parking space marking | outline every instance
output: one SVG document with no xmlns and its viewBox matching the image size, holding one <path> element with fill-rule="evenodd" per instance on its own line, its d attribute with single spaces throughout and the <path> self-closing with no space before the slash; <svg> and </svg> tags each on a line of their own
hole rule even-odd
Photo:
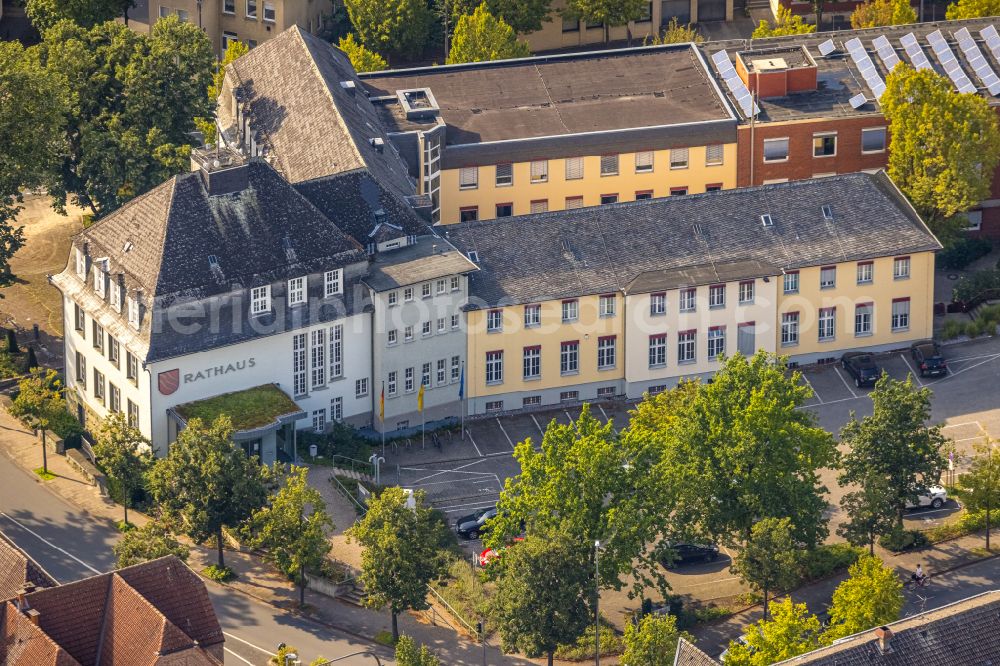
<svg viewBox="0 0 1000 666">
<path fill-rule="evenodd" d="M 466 434 L 468 435 L 477 453 L 480 457 L 484 457 L 477 444 L 473 436 L 471 430 L 465 429 Z"/>
<path fill-rule="evenodd" d="M 972 425 L 977 426 L 980 430 L 985 432 L 980 422 L 978 421 L 972 421 L 968 422 L 964 422 L 944 425 L 942 429 L 948 428 L 961 427 Z"/>
<path fill-rule="evenodd" d="M 499 478 L 498 474 L 493 474 L 493 475 L 497 482 L 499 487 L 500 491 L 503 491 L 504 487 L 504 485 Z"/>
<path fill-rule="evenodd" d="M 954 371 L 947 376 L 941 379 L 942 382 L 946 380 L 957 376 L 965 372 L 1000 358 L 1000 353 L 995 355 L 992 355 L 988 358 L 979 362 L 965 367 L 957 371 Z"/>
<path fill-rule="evenodd" d="M 468 502 L 444 506 L 436 506 L 435 508 L 446 513 L 451 513 L 459 511 L 476 510 L 484 508 L 489 508 L 495 505 L 494 501 L 486 500 L 488 501 L 480 501 Z"/>
<path fill-rule="evenodd" d="M 849 385 L 847 381 L 841 373 L 838 367 L 834 366 L 834 370 L 837 375 L 854 398 L 859 397 Z"/>
<path fill-rule="evenodd" d="M 541 436 L 544 437 L 544 431 L 540 425 L 535 415 L 531 413 L 531 417 L 537 428 Z"/>
<path fill-rule="evenodd" d="M 504 428 L 502 423 L 497 416 L 496 421 L 512 449 L 513 451 L 515 447 L 513 442 L 508 434 Z"/>
<path fill-rule="evenodd" d="M 740 577 L 734 576 L 735 577 L 730 577 L 697 583 L 695 583 L 683 586 L 685 589 L 690 588 L 700 587 L 708 585 L 715 585 L 722 582 L 726 582 L 734 580 L 740 580 Z"/>
<path fill-rule="evenodd" d="M 606 423 L 610 423 L 611 419 L 601 405 L 598 405 L 598 408 L 604 417 Z M 612 426 L 612 430 L 616 435 L 620 434 L 618 429 Z"/>
<path fill-rule="evenodd" d="M 820 405 L 824 404 L 823 400 L 812 384 L 809 380 L 807 376 L 803 373 L 801 376 L 806 383 L 812 391 L 814 396 L 819 402 Z"/>
<path fill-rule="evenodd" d="M 426 480 L 447 473 L 458 473 L 474 475 L 488 475 L 491 473 L 479 472 L 466 472 L 461 470 L 473 465 L 479 464 L 485 461 L 485 458 L 455 468 L 443 470 L 439 470 L 432 474 L 415 480 L 411 482 L 414 486 Z M 416 468 L 405 468 L 411 470 Z"/>
<path fill-rule="evenodd" d="M 912 365 L 909 360 L 904 353 L 900 353 L 899 355 L 910 371 L 912 376 L 917 382 L 922 389 L 925 385 L 920 375 Z"/>
</svg>

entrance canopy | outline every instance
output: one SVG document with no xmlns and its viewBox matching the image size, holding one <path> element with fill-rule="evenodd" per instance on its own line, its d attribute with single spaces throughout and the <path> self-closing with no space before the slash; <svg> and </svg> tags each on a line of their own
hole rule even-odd
<svg viewBox="0 0 1000 666">
<path fill-rule="evenodd" d="M 168 411 L 175 417 L 183 428 L 191 419 L 198 418 L 207 423 L 211 423 L 221 415 L 227 415 L 232 422 L 234 430 L 233 438 L 237 441 L 258 438 L 265 434 L 275 431 L 306 416 L 305 412 L 285 393 L 275 384 L 266 384 L 260 386 L 215 396 L 201 400 L 175 406 Z"/>
</svg>

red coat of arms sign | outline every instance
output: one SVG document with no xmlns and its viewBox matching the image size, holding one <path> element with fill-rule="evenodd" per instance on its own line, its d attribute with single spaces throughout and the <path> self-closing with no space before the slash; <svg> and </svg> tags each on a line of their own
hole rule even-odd
<svg viewBox="0 0 1000 666">
<path fill-rule="evenodd" d="M 164 395 L 170 395 L 174 393 L 179 386 L 179 369 L 174 369 L 169 371 L 161 372 L 158 375 L 158 388 L 160 393 Z"/>
</svg>

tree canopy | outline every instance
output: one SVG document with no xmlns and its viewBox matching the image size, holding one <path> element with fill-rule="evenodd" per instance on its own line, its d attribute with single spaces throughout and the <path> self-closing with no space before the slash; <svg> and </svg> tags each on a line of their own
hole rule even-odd
<svg viewBox="0 0 1000 666">
<path fill-rule="evenodd" d="M 887 90 L 879 100 L 892 137 L 888 173 L 938 236 L 948 240 L 966 223 L 961 215 L 982 200 L 989 198 L 992 179 L 1000 159 L 1000 126 L 995 113 L 984 98 L 975 94 L 962 94 L 954 90 L 950 81 L 932 70 L 918 70 L 905 66 L 897 66 L 887 77 Z"/>
<path fill-rule="evenodd" d="M 14 417 L 27 421 L 34 427 L 63 433 L 64 437 L 66 431 L 81 431 L 79 423 L 67 410 L 64 395 L 65 389 L 56 370 L 37 368 L 18 383 L 18 393 L 8 411 Z"/>
<path fill-rule="evenodd" d="M 345 36 L 340 38 L 338 46 L 348 57 L 356 72 L 366 72 L 381 71 L 388 68 L 388 64 L 384 58 L 376 52 L 369 49 L 356 40 L 353 33 L 349 33 Z"/>
<path fill-rule="evenodd" d="M 911 376 L 901 382 L 884 373 L 870 394 L 873 404 L 873 414 L 859 421 L 852 412 L 850 421 L 841 429 L 841 441 L 850 449 L 842 460 L 841 483 L 870 484 L 875 483 L 884 484 L 886 495 L 885 500 L 895 513 L 897 528 L 901 529 L 906 501 L 913 501 L 930 485 L 937 483 L 946 464 L 942 450 L 945 440 L 938 426 L 929 426 L 931 389 L 915 387 Z"/>
<path fill-rule="evenodd" d="M 801 16 L 793 14 L 791 10 L 779 4 L 774 23 L 762 19 L 751 35 L 753 39 L 762 38 L 814 33 L 817 26 L 805 22 Z"/>
<path fill-rule="evenodd" d="M 948 6 L 946 12 L 946 19 L 951 20 L 970 19 L 1000 15 L 1000 0 L 958 0 Z"/>
<path fill-rule="evenodd" d="M 661 33 L 644 40 L 644 44 L 660 45 L 665 44 L 686 43 L 690 42 L 695 43 L 701 43 L 705 39 L 689 24 L 679 24 L 678 17 L 672 17 L 666 27 Z"/>
<path fill-rule="evenodd" d="M 206 92 L 212 82 L 214 60 L 210 39 L 194 25 L 172 16 L 156 21 L 148 36 L 137 34 L 119 22 L 105 22 L 88 29 L 64 20 L 51 27 L 35 51 L 48 72 L 62 81 L 71 102 L 66 116 L 62 155 L 55 165 L 56 182 L 51 188 L 56 208 L 62 211 L 68 198 L 103 216 L 175 174 L 190 169 L 189 157 L 196 117 L 207 118 L 213 112 Z"/>
<path fill-rule="evenodd" d="M 488 10 L 485 1 L 470 15 L 464 15 L 458 20 L 451 43 L 450 52 L 447 59 L 447 64 L 488 61 L 513 58 L 526 57 L 531 55 L 527 43 L 518 40 L 516 32 L 501 18 L 494 18 Z"/>
<path fill-rule="evenodd" d="M 249 52 L 249 48 L 246 43 L 236 40 L 230 40 L 228 44 L 222 60 L 218 63 L 207 92 L 210 107 L 213 112 L 216 108 L 218 98 L 223 86 L 227 67 L 234 61 Z M 205 143 L 215 143 L 217 131 L 214 114 L 210 117 L 196 119 L 197 129 L 203 133 Z"/>
<path fill-rule="evenodd" d="M 686 632 L 677 629 L 677 617 L 669 614 L 647 614 L 637 622 L 630 622 L 626 624 L 624 635 L 625 648 L 620 662 L 629 666 L 673 666 L 678 642 L 681 636 L 690 641 L 694 638 Z"/>
<path fill-rule="evenodd" d="M 117 485 L 120 492 L 124 511 L 124 523 L 128 525 L 128 509 L 135 491 L 142 486 L 144 476 L 153 464 L 154 459 L 149 442 L 138 429 L 129 425 L 121 413 L 113 413 L 106 416 L 99 428 L 94 448 L 94 453 L 98 464 L 113 483 Z"/>
<path fill-rule="evenodd" d="M 894 570 L 884 564 L 879 558 L 869 555 L 863 555 L 849 569 L 849 577 L 839 584 L 833 595 L 832 604 L 829 611 L 830 626 L 825 633 L 825 640 L 831 641 L 898 620 L 903 604 L 902 584 Z"/>
<path fill-rule="evenodd" d="M 990 550 L 992 512 L 1000 507 L 1000 451 L 988 438 L 975 446 L 975 454 L 971 460 L 968 472 L 961 474 L 958 480 L 958 493 L 968 511 L 984 512 L 986 523 L 986 549 Z"/>
<path fill-rule="evenodd" d="M 393 54 L 411 58 L 419 56 L 427 42 L 431 22 L 433 18 L 426 0 L 344 0 L 354 30 L 363 45 L 381 54 Z"/>
<path fill-rule="evenodd" d="M 603 24 L 605 44 L 610 40 L 610 28 L 625 25 L 641 17 L 648 7 L 648 2 L 644 0 L 566 0 L 563 15 L 579 19 L 590 24 Z M 628 36 L 631 41 L 630 30 Z"/>
<path fill-rule="evenodd" d="M 267 559 L 286 575 L 297 580 L 300 590 L 300 606 L 304 604 L 305 576 L 306 571 L 319 572 L 331 548 L 331 544 L 327 537 L 333 525 L 319 491 L 307 484 L 308 468 L 292 466 L 285 478 L 283 487 L 271 498 L 268 504 L 255 511 L 248 521 L 246 528 L 249 542 L 254 546 L 265 550 Z"/>
<path fill-rule="evenodd" d="M 538 452 L 530 438 L 516 445 L 514 455 L 520 466 L 520 475 L 507 479 L 498 504 L 498 515 L 492 522 L 484 543 L 495 548 L 505 547 L 524 528 L 529 535 L 566 539 L 574 543 L 592 544 L 601 540 L 601 587 L 622 588 L 621 578 L 631 574 L 638 589 L 650 583 L 657 584 L 665 591 L 665 583 L 660 568 L 646 546 L 669 521 L 671 490 L 663 487 L 661 479 L 649 473 L 640 459 L 645 443 L 639 438 L 620 440 L 611 424 L 603 424 L 591 414 L 586 404 L 577 422 L 562 425 L 554 420 L 547 427 Z"/>
<path fill-rule="evenodd" d="M 51 167 L 63 150 L 65 117 L 69 101 L 62 80 L 41 66 L 32 50 L 27 51 L 16 41 L 0 41 L 0 89 L 8 92 L 0 96 L 0 164 L 0 280 L 6 282 L 10 277 L 10 260 L 24 242 L 23 227 L 14 226 L 24 190 L 49 185 L 51 181 Z"/>
<path fill-rule="evenodd" d="M 372 608 L 388 607 L 392 617 L 393 639 L 399 639 L 397 616 L 408 609 L 422 610 L 427 608 L 427 586 L 443 569 L 444 563 L 438 548 L 442 540 L 442 532 L 448 529 L 427 505 L 422 492 L 414 493 L 415 509 L 407 506 L 408 496 L 401 487 L 389 487 L 370 501 L 365 516 L 347 531 L 348 536 L 362 546 L 361 580 L 367 592 L 365 603 Z"/>
<path fill-rule="evenodd" d="M 892 531 L 895 527 L 896 513 L 891 486 L 885 476 L 876 473 L 863 477 L 858 483 L 859 489 L 846 493 L 841 500 L 840 505 L 847 518 L 837 529 L 837 533 L 853 545 L 861 547 L 868 546 L 870 554 L 874 555 L 874 546 L 877 538 Z"/>
<path fill-rule="evenodd" d="M 819 648 L 821 644 L 820 622 L 815 616 L 809 613 L 805 604 L 794 604 L 789 596 L 775 604 L 772 618 L 761 620 L 748 628 L 745 634 L 746 645 L 735 641 L 730 643 L 725 662 L 726 666 L 767 666 Z"/>
<path fill-rule="evenodd" d="M 430 651 L 427 646 L 422 644 L 418 645 L 412 638 L 406 635 L 401 635 L 396 643 L 395 652 L 395 658 L 397 666 L 439 666 L 440 662 Z"/>
<path fill-rule="evenodd" d="M 542 538 L 530 535 L 526 539 L 508 548 L 490 566 L 498 586 L 491 602 L 492 614 L 504 651 L 521 651 L 531 658 L 545 654 L 551 666 L 556 648 L 560 645 L 574 642 L 589 625 L 591 617 L 589 601 L 593 596 L 589 562 L 589 549 L 572 540 Z"/>
<path fill-rule="evenodd" d="M 224 568 L 222 527 L 237 527 L 266 503 L 268 470 L 233 444 L 231 422 L 227 416 L 221 416 L 210 424 L 206 424 L 199 419 L 192 419 L 170 447 L 166 457 L 158 460 L 148 476 L 148 487 L 157 503 L 167 516 L 180 519 L 186 534 L 199 544 L 215 536 L 217 546 L 218 566 Z"/>
<path fill-rule="evenodd" d="M 770 592 L 783 589 L 793 584 L 797 577 L 797 554 L 798 546 L 792 537 L 790 518 L 765 518 L 755 524 L 752 529 L 750 539 L 737 554 L 733 561 L 732 570 L 743 578 L 749 586 L 763 594 L 763 610 L 764 618 L 768 617 Z"/>
<path fill-rule="evenodd" d="M 852 13 L 850 19 L 852 29 L 859 29 L 916 23 L 918 18 L 916 12 L 911 6 L 909 0 L 868 0 L 862 4 L 858 5 Z"/>
<path fill-rule="evenodd" d="M 142 527 L 126 531 L 121 538 L 113 547 L 113 552 L 116 557 L 116 567 L 123 568 L 169 555 L 173 555 L 186 562 L 189 556 L 189 549 L 175 539 L 169 527 L 162 520 L 152 520 Z"/>
<path fill-rule="evenodd" d="M 118 18 L 127 16 L 127 11 L 135 6 L 135 0 L 25 0 L 24 5 L 27 16 L 39 33 L 43 33 L 61 20 L 68 20 L 86 28 Z"/>
<path fill-rule="evenodd" d="M 487 9 L 491 15 L 506 22 L 516 33 L 523 34 L 541 30 L 543 22 L 551 21 L 551 0 L 485 0 Z M 450 10 L 452 22 L 456 24 L 463 15 L 472 14 L 483 0 L 452 0 L 448 4 Z"/>
</svg>

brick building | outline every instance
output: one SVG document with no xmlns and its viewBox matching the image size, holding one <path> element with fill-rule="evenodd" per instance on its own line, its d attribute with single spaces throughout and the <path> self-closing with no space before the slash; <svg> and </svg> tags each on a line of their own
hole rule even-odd
<svg viewBox="0 0 1000 666">
<path fill-rule="evenodd" d="M 885 78 L 895 62 L 932 69 L 944 76 L 951 75 L 957 89 L 984 95 L 991 105 L 1000 110 L 1000 79 L 992 72 L 1000 72 L 1000 37 L 995 37 L 991 18 L 831 33 L 825 33 L 760 40 L 726 40 L 700 45 L 711 72 L 740 119 L 737 129 L 737 185 L 741 187 L 884 168 L 887 164 L 890 136 L 878 99 L 884 89 Z M 995 178 L 992 197 L 970 214 L 970 229 L 982 235 L 1000 237 L 1000 179 Z M 748 93 L 756 101 L 757 113 L 749 113 Z"/>
</svg>

